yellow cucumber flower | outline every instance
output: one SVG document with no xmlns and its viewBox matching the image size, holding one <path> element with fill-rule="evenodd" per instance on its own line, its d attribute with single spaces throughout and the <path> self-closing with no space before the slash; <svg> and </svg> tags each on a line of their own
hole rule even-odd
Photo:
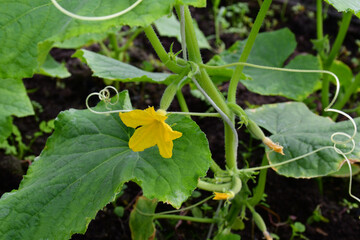
<svg viewBox="0 0 360 240">
<path fill-rule="evenodd" d="M 213 200 L 226 200 L 231 199 L 235 196 L 233 192 L 232 191 L 224 193 L 214 192 L 215 196 L 214 196 Z"/>
<path fill-rule="evenodd" d="M 177 131 L 173 131 L 172 129 L 165 121 L 167 118 L 166 111 L 162 110 L 155 111 L 154 107 L 150 107 L 144 110 L 134 110 L 130 112 L 124 113 L 119 113 L 120 118 L 125 125 L 132 128 L 137 128 L 134 133 L 130 139 L 129 143 L 129 147 L 135 152 L 139 152 L 156 145 L 158 146 L 161 156 L 165 158 L 172 158 L 173 140 L 181 137 L 182 133 Z"/>
</svg>

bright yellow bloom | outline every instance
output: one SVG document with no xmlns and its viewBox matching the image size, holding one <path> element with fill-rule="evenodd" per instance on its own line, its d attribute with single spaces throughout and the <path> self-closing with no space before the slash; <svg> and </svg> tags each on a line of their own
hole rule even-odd
<svg viewBox="0 0 360 240">
<path fill-rule="evenodd" d="M 215 196 L 213 199 L 214 200 L 226 200 L 230 199 L 234 197 L 234 193 L 232 191 L 224 193 L 214 192 Z"/>
<path fill-rule="evenodd" d="M 129 143 L 129 147 L 135 152 L 139 152 L 156 145 L 158 146 L 161 156 L 165 158 L 172 158 L 173 140 L 181 137 L 182 133 L 177 131 L 173 131 L 169 125 L 164 121 L 167 119 L 165 110 L 161 110 L 155 111 L 154 107 L 150 107 L 144 110 L 134 110 L 130 112 L 124 113 L 118 113 L 123 123 L 128 127 L 137 128 L 134 133 L 130 139 Z"/>
</svg>

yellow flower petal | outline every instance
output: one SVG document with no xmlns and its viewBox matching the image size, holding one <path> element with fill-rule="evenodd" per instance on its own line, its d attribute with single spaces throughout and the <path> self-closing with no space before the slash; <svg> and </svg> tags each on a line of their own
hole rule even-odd
<svg viewBox="0 0 360 240">
<path fill-rule="evenodd" d="M 142 125 L 146 125 L 150 124 L 155 120 L 153 116 L 150 111 L 136 110 L 132 110 L 134 111 L 123 113 L 119 113 L 119 115 L 122 121 L 126 126 L 130 127 L 135 128 Z M 152 110 L 154 110 L 152 106 Z"/>
<path fill-rule="evenodd" d="M 182 133 L 177 131 L 172 130 L 172 129 L 169 125 L 164 122 L 163 121 L 164 135 L 164 140 L 167 141 L 171 141 L 175 139 L 180 138 L 182 135 Z"/>
<path fill-rule="evenodd" d="M 142 151 L 155 145 L 157 145 L 159 148 L 160 155 L 165 158 L 172 158 L 173 140 L 178 138 L 182 136 L 182 132 L 174 131 L 172 129 L 165 121 L 167 119 L 165 110 L 158 110 L 156 113 L 153 107 L 150 107 L 144 110 L 136 110 L 126 113 L 120 113 L 119 115 L 124 124 L 130 127 L 135 128 L 139 126 L 135 131 L 129 142 L 129 148 L 136 152 Z"/>
<path fill-rule="evenodd" d="M 234 195 L 231 191 L 229 192 L 224 193 L 214 192 L 215 196 L 213 199 L 214 200 L 228 200 L 229 198 L 233 198 L 234 196 Z"/>
<path fill-rule="evenodd" d="M 135 152 L 137 152 L 142 151 L 155 145 L 158 141 L 154 135 L 152 134 L 156 128 L 153 123 L 149 125 L 145 125 L 136 129 L 129 141 L 129 147 Z"/>
<path fill-rule="evenodd" d="M 157 144 L 159 148 L 160 155 L 164 158 L 171 158 L 172 156 L 173 142 L 171 141 L 166 141 L 168 142 L 162 141 L 158 142 Z"/>
</svg>

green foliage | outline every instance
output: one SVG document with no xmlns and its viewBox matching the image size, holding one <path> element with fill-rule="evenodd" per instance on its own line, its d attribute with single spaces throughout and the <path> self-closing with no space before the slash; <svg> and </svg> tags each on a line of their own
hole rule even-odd
<svg viewBox="0 0 360 240">
<path fill-rule="evenodd" d="M 360 18 L 360 1 L 358 0 L 345 1 L 341 0 L 323 0 L 330 4 L 339 11 L 342 12 L 349 12 L 349 11 L 353 13 L 358 17 Z"/>
<path fill-rule="evenodd" d="M 171 17 L 165 16 L 155 21 L 154 24 L 156 28 L 161 36 L 174 37 L 176 37 L 179 42 L 181 42 L 181 38 L 179 30 L 180 28 L 180 23 L 176 18 L 174 15 L 169 16 Z M 198 27 L 195 21 L 194 20 L 195 27 L 195 31 L 198 41 L 199 47 L 202 48 L 211 49 L 211 48 L 205 36 L 202 32 Z"/>
<path fill-rule="evenodd" d="M 70 74 L 65 66 L 65 63 L 59 63 L 49 54 L 48 54 L 45 61 L 38 71 L 37 73 L 40 74 L 47 76 L 59 78 L 66 78 L 70 76 L 72 74 Z"/>
<path fill-rule="evenodd" d="M 87 64 L 92 70 L 94 76 L 111 80 L 116 80 L 124 82 L 148 82 L 157 83 L 168 84 L 170 79 L 171 74 L 163 73 L 155 73 L 144 71 L 133 66 L 114 59 L 83 49 L 78 51 L 72 56 L 77 57 Z"/>
<path fill-rule="evenodd" d="M 269 162 L 273 164 L 282 162 L 295 157 L 298 157 L 313 151 L 326 146 L 333 146 L 331 139 L 331 135 L 336 132 L 343 132 L 351 135 L 353 132 L 353 125 L 348 121 L 336 123 L 325 117 L 321 117 L 313 113 L 302 103 L 294 103 L 269 104 L 253 110 L 246 110 L 249 117 L 260 126 L 266 129 L 272 134 L 270 138 L 275 142 L 284 147 L 284 156 L 274 152 L 268 152 Z M 311 177 L 324 176 L 337 171 L 344 160 L 342 156 L 336 153 L 333 148 L 322 150 L 311 155 L 293 162 L 279 166 L 274 168 L 279 174 L 296 178 L 307 178 Z M 356 145 L 355 151 L 347 157 L 351 159 L 360 159 L 360 146 Z M 347 146 L 339 145 L 338 148 L 344 152 L 350 151 L 351 146 Z M 360 117 L 354 120 L 358 125 L 360 122 Z M 356 135 L 355 142 L 359 142 L 360 138 Z"/>
<path fill-rule="evenodd" d="M 319 204 L 313 212 L 312 215 L 308 218 L 306 223 L 310 225 L 311 224 L 314 222 L 321 222 L 328 223 L 329 221 L 329 219 L 328 219 L 322 215 L 321 209 Z"/>
<path fill-rule="evenodd" d="M 113 26 L 121 26 L 125 25 L 134 26 L 147 26 L 157 19 L 170 13 L 172 5 L 177 2 L 182 2 L 178 0 L 145 0 L 130 12 L 117 18 L 100 22 L 92 22 L 75 20 L 65 15 L 56 9 L 49 0 L 10 0 L 3 3 L 0 12 L 0 46 L 1 44 L 0 53 L 1 57 L 0 62 L 0 78 L 16 78 L 31 77 L 37 67 L 43 63 L 47 54 L 51 47 L 53 42 L 60 42 L 87 33 L 100 33 L 105 32 Z M 72 12 L 86 16 L 101 16 L 111 14 L 129 7 L 134 2 L 131 0 L 96 0 L 85 3 L 79 0 L 65 0 L 60 2 L 64 8 Z M 205 0 L 184 0 L 188 5 L 204 6 L 206 2 Z"/>
<path fill-rule="evenodd" d="M 155 211 L 157 204 L 157 200 L 150 200 L 144 197 L 139 197 L 132 212 L 130 216 L 130 223 L 129 221 L 131 231 L 132 239 L 134 240 L 138 240 L 153 239 L 155 235 L 155 227 L 153 221 L 153 215 Z"/>
<path fill-rule="evenodd" d="M 35 114 L 29 98 L 27 95 L 26 90 L 21 79 L 0 79 L 0 142 L 4 140 L 11 134 L 12 130 L 12 120 L 11 116 L 23 117 Z"/>
<path fill-rule="evenodd" d="M 264 95 L 278 95 L 287 97 L 296 100 L 304 100 L 309 94 L 313 92 L 315 87 L 319 83 L 320 74 L 314 73 L 294 73 L 266 70 L 248 67 L 245 67 L 243 73 L 253 80 L 242 80 L 241 82 L 251 91 Z M 260 65 L 272 67 L 283 67 L 285 62 L 295 50 L 296 46 L 295 36 L 289 29 L 285 28 L 277 31 L 262 33 L 257 37 L 247 62 Z M 247 41 L 243 41 L 238 41 L 227 50 L 214 58 L 208 63 L 211 65 L 216 65 L 232 63 L 238 61 Z M 306 54 L 297 56 L 288 63 L 284 68 L 307 69 L 315 70 L 320 69 L 320 64 L 317 58 L 310 55 Z"/>
<path fill-rule="evenodd" d="M 66 239 L 75 233 L 84 233 L 90 220 L 94 218 L 97 212 L 115 197 L 116 193 L 120 191 L 124 182 L 132 180 L 139 184 L 143 189 L 144 196 L 166 202 L 178 207 L 188 198 L 196 187 L 198 178 L 204 176 L 210 165 L 210 154 L 207 141 L 204 134 L 194 122 L 185 116 L 169 116 L 168 124 L 174 125 L 173 129 L 182 132 L 183 136 L 175 141 L 172 159 L 165 159 L 160 156 L 157 147 L 153 147 L 142 152 L 132 152 L 127 145 L 133 129 L 125 127 L 116 113 L 109 116 L 95 114 L 87 110 L 71 110 L 60 113 L 55 123 L 55 131 L 49 139 L 43 152 L 32 165 L 17 191 L 4 195 L 0 201 L 0 234 L 7 239 L 27 239 L 23 236 L 30 236 L 34 239 L 50 238 L 55 239 Z M 129 109 L 131 106 L 127 92 L 122 92 L 119 103 L 115 107 L 119 109 Z M 106 111 L 104 104 L 98 104 L 97 111 Z M 190 143 L 196 141 L 196 146 Z"/>
<path fill-rule="evenodd" d="M 299 237 L 301 239 L 309 239 L 307 238 L 303 235 L 302 234 L 306 229 L 305 225 L 300 222 L 296 222 L 291 224 L 290 225 L 291 229 L 292 227 L 292 234 L 290 240 L 294 239 L 294 237 Z"/>
</svg>

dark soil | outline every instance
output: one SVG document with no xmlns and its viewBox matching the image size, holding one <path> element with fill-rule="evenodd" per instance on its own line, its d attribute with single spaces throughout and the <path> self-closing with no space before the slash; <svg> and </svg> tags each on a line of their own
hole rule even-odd
<svg viewBox="0 0 360 240">
<path fill-rule="evenodd" d="M 267 206 L 260 205 L 255 207 L 265 220 L 270 232 L 276 233 L 282 239 L 290 239 L 292 233 L 290 223 L 298 221 L 306 225 L 306 231 L 302 234 L 309 239 L 321 240 L 326 239 L 335 239 L 358 240 L 360 233 L 360 226 L 359 222 L 360 210 L 355 208 L 351 210 L 340 204 L 345 199 L 353 202 L 348 193 L 348 179 L 343 179 L 326 177 L 321 179 L 296 179 L 286 178 L 278 175 L 272 170 L 268 170 L 266 192 L 268 196 L 266 202 Z M 105 86 L 102 80 L 91 76 L 91 71 L 76 59 L 70 58 L 74 51 L 54 49 L 51 54 L 58 60 L 66 61 L 68 69 L 73 74 L 69 79 L 57 80 L 42 76 L 37 76 L 24 80 L 25 85 L 28 90 L 34 90 L 29 95 L 32 101 L 39 103 L 43 109 L 36 111 L 36 117 L 29 117 L 13 120 L 23 135 L 24 140 L 27 145 L 34 133 L 38 131 L 40 121 L 53 119 L 62 111 L 72 108 L 81 109 L 85 108 L 85 100 L 89 93 L 101 90 Z M 105 240 L 130 239 L 130 231 L 128 225 L 130 211 L 135 200 L 141 194 L 141 190 L 135 183 L 128 183 L 128 187 L 125 192 L 115 203 L 107 205 L 90 224 L 85 235 L 76 234 L 71 238 L 75 240 Z M 279 23 L 275 28 L 289 27 L 296 35 L 298 43 L 297 52 L 313 52 L 311 43 L 309 39 L 315 38 L 315 20 L 302 13 L 295 15 L 290 9 L 294 1 L 290 1 L 287 13 L 287 21 Z M 209 226 L 204 224 L 191 223 L 183 221 L 175 222 L 163 220 L 159 220 L 157 239 L 205 239 Z M 0 151 L 0 196 L 5 193 L 17 188 L 28 166 L 29 161 L 8 156 Z M 164 86 L 145 83 L 141 84 L 126 84 L 122 83 L 120 88 L 129 90 L 134 107 L 142 109 L 150 105 L 157 106 L 160 101 L 160 93 L 164 90 Z M 195 118 L 201 129 L 206 133 L 214 159 L 222 166 L 224 161 L 223 132 L 223 126 L 220 120 L 211 118 L 204 119 Z M 243 107 L 286 101 L 286 98 L 263 96 L 247 91 L 245 87 L 240 85 L 238 91 L 238 103 Z M 251 165 L 260 165 L 263 151 L 258 142 L 250 138 L 249 134 L 240 129 L 239 134 L 240 139 L 247 146 L 251 143 L 254 149 L 249 156 L 247 148 L 241 145 L 239 151 L 239 155 L 248 160 Z M 140 35 L 135 41 L 133 47 L 130 51 L 130 60 L 140 67 L 142 61 L 151 58 L 155 58 L 155 53 L 148 54 L 150 47 L 144 36 Z M 346 48 L 351 51 L 350 55 L 343 54 L 341 58 L 355 69 L 351 62 L 351 57 L 358 57 L 358 49 L 355 45 L 355 39 L 359 39 L 359 22 L 354 19 L 345 42 Z M 213 19 L 208 9 L 199 9 L 192 12 L 207 36 L 213 34 Z M 210 107 L 190 94 L 189 88 L 184 87 L 184 95 L 188 100 L 190 111 L 205 111 Z M 244 231 L 239 232 L 243 239 L 262 239 L 262 235 L 249 220 Z M 332 10 L 325 25 L 325 33 L 336 33 L 336 22 L 340 20 L 339 15 Z M 44 146 L 48 135 L 44 135 L 34 142 L 28 155 L 39 155 Z M 319 205 L 322 214 L 329 222 L 315 222 L 311 224 L 306 224 L 307 220 Z M 227 47 L 239 40 L 239 36 L 226 34 L 221 37 Z M 116 205 L 125 207 L 124 217 L 120 218 L 113 212 Z M 255 19 L 257 9 L 256 0 L 250 5 L 251 15 Z M 203 50 L 204 61 L 209 60 L 214 53 L 208 50 Z M 163 39 L 163 44 L 167 50 L 175 39 Z M 314 1 L 302 1 L 309 9 L 314 9 Z M 354 186 L 352 194 L 360 196 L 360 189 Z M 178 111 L 179 107 L 175 101 L 170 109 Z M 159 211 L 170 208 L 165 205 L 159 205 Z M 173 50 L 180 50 L 180 45 L 176 43 Z M 219 87 L 226 91 L 227 83 Z M 216 208 L 216 203 L 209 203 L 211 207 Z M 319 189 L 319 185 L 324 189 L 322 195 Z M 97 50 L 97 46 L 92 46 L 93 50 Z M 208 193 L 203 193 L 202 199 Z M 275 1 L 275 5 L 282 2 Z M 330 35 L 332 41 L 334 35 Z M 355 186 L 360 183 L 355 182 Z"/>
</svg>

